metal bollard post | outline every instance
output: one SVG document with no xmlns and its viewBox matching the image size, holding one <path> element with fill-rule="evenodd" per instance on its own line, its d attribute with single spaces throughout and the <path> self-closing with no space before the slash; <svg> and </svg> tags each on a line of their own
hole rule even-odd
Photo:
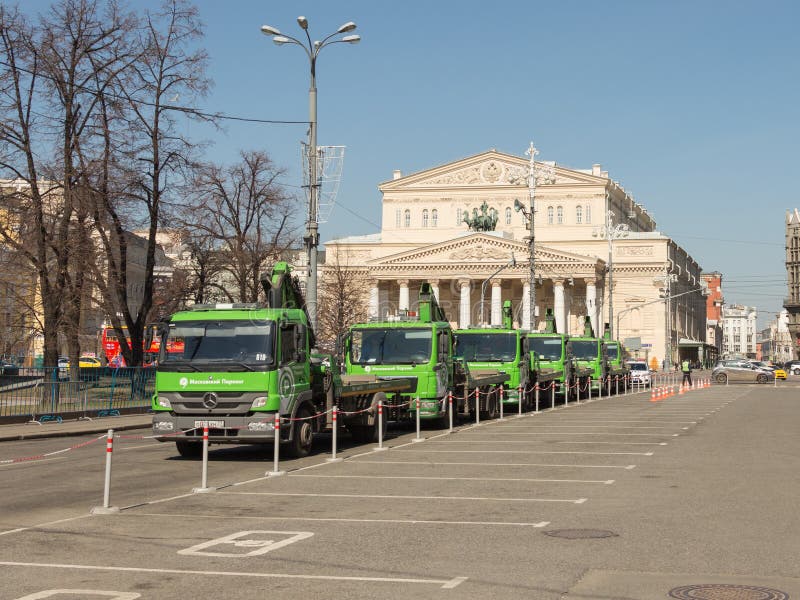
<svg viewBox="0 0 800 600">
<path fill-rule="evenodd" d="M 273 461 L 273 471 L 267 473 L 267 476 L 280 476 L 285 474 L 285 472 L 279 470 L 279 459 L 280 439 L 281 435 L 280 430 L 280 414 L 276 412 L 273 427 L 274 438 Z"/>
<path fill-rule="evenodd" d="M 340 462 L 343 460 L 337 457 L 338 425 L 337 421 L 338 413 L 338 408 L 335 404 L 332 409 L 332 457 L 327 459 L 326 458 L 326 462 Z"/>
<path fill-rule="evenodd" d="M 555 394 L 556 382 L 553 380 L 550 385 L 551 393 L 551 410 L 555 408 Z"/>
<path fill-rule="evenodd" d="M 500 391 L 500 396 L 499 400 L 500 410 L 500 420 L 504 420 L 504 409 L 503 405 L 504 397 L 504 389 L 501 384 Z"/>
<path fill-rule="evenodd" d="M 591 401 L 592 399 L 592 381 L 591 376 L 589 377 L 587 388 L 588 386 L 588 401 Z"/>
<path fill-rule="evenodd" d="M 453 392 L 449 390 L 448 395 L 448 401 L 449 423 L 449 432 L 452 433 L 454 428 L 453 400 Z"/>
<path fill-rule="evenodd" d="M 413 439 L 412 442 L 420 442 L 424 440 L 420 436 L 421 424 L 420 409 L 421 405 L 419 396 L 415 399 L 416 415 L 416 438 Z"/>
<path fill-rule="evenodd" d="M 476 387 L 475 394 L 475 424 L 478 425 L 480 424 L 480 389 Z"/>
<path fill-rule="evenodd" d="M 379 401 L 377 406 L 378 430 L 378 447 L 373 450 L 378 451 L 385 451 L 386 449 L 383 445 L 384 432 L 383 429 L 383 405 L 382 401 Z"/>
<path fill-rule="evenodd" d="M 106 457 L 104 492 L 104 499 L 102 507 L 93 507 L 90 514 L 109 514 L 118 513 L 120 509 L 110 505 L 110 491 L 113 445 L 114 430 L 110 428 L 107 432 Z"/>
<path fill-rule="evenodd" d="M 577 392 L 577 404 L 580 404 L 581 396 L 581 388 L 580 379 L 576 382 Z"/>
<path fill-rule="evenodd" d="M 602 400 L 603 394 L 603 389 L 605 384 L 604 381 L 605 378 L 601 375 L 601 376 L 599 380 L 599 398 L 601 398 Z"/>
<path fill-rule="evenodd" d="M 518 386 L 518 417 L 522 417 L 522 409 L 523 397 L 524 387 L 525 386 L 522 385 Z"/>
<path fill-rule="evenodd" d="M 614 378 L 615 380 L 615 395 L 619 395 L 619 376 L 617 375 L 616 374 Z"/>
<path fill-rule="evenodd" d="M 540 397 L 539 399 L 540 390 L 538 382 L 537 382 L 534 389 L 535 391 L 535 412 L 538 413 L 539 411 L 539 403 Z"/>
</svg>

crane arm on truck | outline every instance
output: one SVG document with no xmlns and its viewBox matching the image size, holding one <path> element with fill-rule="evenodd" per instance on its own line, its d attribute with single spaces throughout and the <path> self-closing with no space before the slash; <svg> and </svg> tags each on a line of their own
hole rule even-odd
<svg viewBox="0 0 800 600">
<path fill-rule="evenodd" d="M 277 262 L 273 267 L 271 274 L 263 273 L 260 279 L 263 289 L 266 295 L 267 307 L 274 309 L 301 309 L 305 314 L 308 322 L 309 342 L 310 347 L 315 347 L 315 337 L 308 314 L 305 299 L 299 285 L 297 278 L 291 275 L 292 266 L 285 262 Z"/>
</svg>

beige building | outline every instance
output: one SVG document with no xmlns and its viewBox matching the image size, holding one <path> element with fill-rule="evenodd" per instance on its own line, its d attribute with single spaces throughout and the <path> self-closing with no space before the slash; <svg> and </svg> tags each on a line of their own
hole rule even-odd
<svg viewBox="0 0 800 600">
<path fill-rule="evenodd" d="M 499 323 L 503 301 L 512 300 L 517 326 L 529 329 L 529 250 L 525 215 L 515 209 L 515 201 L 529 206 L 528 159 L 492 150 L 407 176 L 396 170 L 392 179 L 379 185 L 382 196 L 382 224 L 380 233 L 332 240 L 325 244 L 328 264 L 333 261 L 366 275 L 371 284 L 365 295 L 371 317 L 378 318 L 414 306 L 421 282 L 429 281 L 453 325 L 460 327 L 482 323 Z M 655 220 L 597 165 L 588 170 L 569 169 L 553 163 L 536 162 L 535 225 L 536 318 L 532 329 L 543 329 L 546 309 L 553 308 L 559 332 L 582 333 L 584 316 L 588 314 L 597 334 L 609 319 L 608 265 L 613 257 L 613 305 L 615 337 L 627 342 L 634 355 L 661 362 L 668 351 L 676 361 L 679 350 L 697 353 L 705 336 L 705 306 L 699 264 L 672 240 L 656 230 Z M 484 202 L 496 220 L 495 231 L 470 231 L 463 218 L 480 215 Z M 627 228 L 607 240 L 608 225 Z M 481 320 L 481 292 L 485 295 Z"/>
</svg>

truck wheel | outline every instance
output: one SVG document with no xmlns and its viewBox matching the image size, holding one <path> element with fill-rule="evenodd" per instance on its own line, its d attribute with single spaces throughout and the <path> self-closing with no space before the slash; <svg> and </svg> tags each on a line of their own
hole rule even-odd
<svg viewBox="0 0 800 600">
<path fill-rule="evenodd" d="M 198 458 L 202 456 L 202 449 L 203 447 L 202 442 L 196 442 L 180 440 L 176 442 L 176 447 L 179 454 L 184 458 Z"/>
<path fill-rule="evenodd" d="M 494 389 L 486 394 L 486 411 L 482 411 L 481 414 L 482 418 L 491 419 L 497 418 L 499 411 L 499 393 L 497 389 Z"/>
<path fill-rule="evenodd" d="M 292 438 L 288 445 L 288 452 L 291 457 L 296 458 L 305 457 L 310 453 L 313 441 L 314 428 L 312 419 L 307 418 L 311 416 L 307 408 L 301 408 L 296 412 L 295 419 L 303 419 L 293 421 L 293 433 Z"/>
</svg>

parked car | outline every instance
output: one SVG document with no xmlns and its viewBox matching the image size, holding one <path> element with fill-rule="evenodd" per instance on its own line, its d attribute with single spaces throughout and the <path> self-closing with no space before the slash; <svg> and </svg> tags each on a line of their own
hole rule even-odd
<svg viewBox="0 0 800 600">
<path fill-rule="evenodd" d="M 787 374 L 785 370 L 781 367 L 776 365 L 770 365 L 762 361 L 751 361 L 752 363 L 761 368 L 764 368 L 773 371 L 776 379 L 780 379 L 787 380 Z"/>
<path fill-rule="evenodd" d="M 15 376 L 19 375 L 19 367 L 12 363 L 8 362 L 0 361 L 0 375 L 11 376 Z"/>
<path fill-rule="evenodd" d="M 65 356 L 59 357 L 57 362 L 58 378 L 61 379 L 65 379 L 69 378 L 69 358 Z"/>
<path fill-rule="evenodd" d="M 88 356 L 81 356 L 79 359 L 79 366 L 82 370 L 87 369 L 96 369 L 103 366 L 99 358 Z M 68 357 L 60 357 L 58 360 L 58 371 L 60 379 L 64 379 L 69 378 L 70 361 Z"/>
<path fill-rule="evenodd" d="M 795 375 L 800 375 L 800 360 L 791 360 L 784 363 L 783 368 L 785 372 Z"/>
<path fill-rule="evenodd" d="M 750 361 L 744 360 L 722 360 L 717 362 L 712 372 L 712 378 L 716 383 L 724 384 L 730 382 L 746 382 L 767 383 L 775 380 L 775 375 L 772 370 L 759 367 Z"/>
<path fill-rule="evenodd" d="M 630 361 L 626 363 L 631 373 L 631 382 L 633 386 L 642 386 L 648 389 L 652 384 L 652 373 L 645 361 Z"/>
</svg>

